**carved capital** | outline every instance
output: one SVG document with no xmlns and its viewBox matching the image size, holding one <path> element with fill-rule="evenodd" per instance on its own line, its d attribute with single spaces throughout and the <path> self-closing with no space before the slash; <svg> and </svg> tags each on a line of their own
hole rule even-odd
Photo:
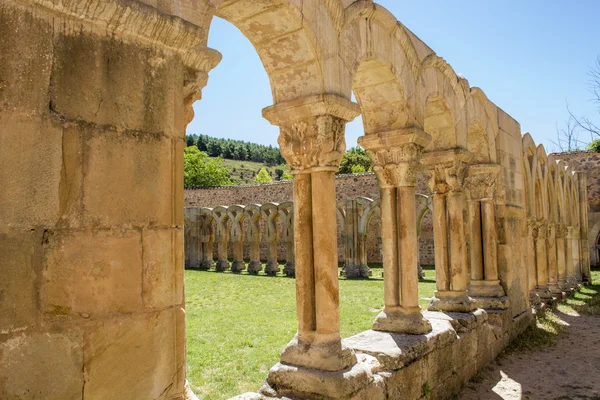
<svg viewBox="0 0 600 400">
<path fill-rule="evenodd" d="M 373 169 L 377 176 L 381 187 L 416 186 L 416 176 L 419 170 L 420 166 L 419 162 L 423 148 L 428 144 L 431 139 L 430 135 L 415 127 L 410 127 L 392 131 L 379 133 L 375 135 L 370 135 L 359 138 L 359 144 L 364 147 L 373 164 Z"/>
<path fill-rule="evenodd" d="M 468 190 L 471 199 L 476 200 L 480 200 L 488 198 L 492 199 L 496 198 L 498 185 L 500 178 L 501 166 L 494 164 L 481 164 L 479 165 L 472 165 L 468 167 L 467 176 L 465 180 L 465 185 Z"/>
<path fill-rule="evenodd" d="M 423 161 L 426 166 L 429 177 L 429 188 L 435 194 L 443 194 L 449 191 L 461 191 L 464 185 L 464 180 L 467 175 L 468 163 L 472 158 L 471 152 L 461 149 L 454 149 L 452 150 L 428 153 L 423 156 Z"/>
<path fill-rule="evenodd" d="M 328 115 L 323 115 L 294 123 L 289 126 L 282 126 L 278 140 L 281 152 L 294 174 L 322 170 L 337 171 L 346 147 L 344 135 L 346 122 L 338 118 Z"/>
<path fill-rule="evenodd" d="M 537 233 L 537 239 L 544 239 L 547 237 L 548 231 L 548 227 L 546 223 L 544 222 L 539 221 L 536 223 Z"/>
<path fill-rule="evenodd" d="M 564 238 L 566 233 L 566 228 L 564 224 L 562 223 L 557 223 L 556 226 L 555 237 L 558 238 Z"/>
<path fill-rule="evenodd" d="M 222 54 L 215 50 L 205 47 L 201 47 L 192 49 L 186 53 L 183 59 L 185 69 L 184 72 L 184 86 L 183 91 L 184 99 L 185 121 L 186 126 L 191 122 L 194 116 L 193 103 L 201 99 L 202 95 L 202 90 L 206 85 L 208 81 L 208 73 L 218 65 L 222 58 Z"/>
</svg>

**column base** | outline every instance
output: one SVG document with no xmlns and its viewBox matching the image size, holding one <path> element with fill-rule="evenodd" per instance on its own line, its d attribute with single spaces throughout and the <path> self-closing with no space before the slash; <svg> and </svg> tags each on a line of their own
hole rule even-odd
<svg viewBox="0 0 600 400">
<path fill-rule="evenodd" d="M 473 303 L 475 308 L 479 308 L 487 310 L 506 310 L 510 307 L 510 302 L 507 296 L 499 297 L 486 297 L 472 296 Z"/>
<path fill-rule="evenodd" d="M 475 306 L 467 291 L 436 291 L 428 307 L 429 311 L 461 312 L 466 313 L 473 311 Z"/>
<path fill-rule="evenodd" d="M 418 267 L 418 279 L 424 279 L 425 275 L 424 270 L 419 262 Z"/>
<path fill-rule="evenodd" d="M 558 283 L 549 283 L 548 288 L 552 295 L 561 295 L 562 293 L 563 292 Z"/>
<path fill-rule="evenodd" d="M 472 297 L 502 297 L 506 296 L 504 289 L 500 284 L 500 280 L 472 280 L 469 287 L 469 295 Z"/>
<path fill-rule="evenodd" d="M 357 360 L 356 356 L 351 348 L 346 346 L 343 341 L 337 336 L 333 338 L 316 334 L 311 341 L 300 340 L 297 334 L 284 349 L 281 355 L 281 363 L 293 366 L 320 370 L 325 371 L 340 371 L 350 367 L 356 364 Z"/>
<path fill-rule="evenodd" d="M 213 266 L 214 268 L 215 264 L 213 260 L 203 260 L 200 264 L 200 269 L 203 270 L 210 270 Z"/>
<path fill-rule="evenodd" d="M 549 289 L 548 286 L 544 286 L 542 287 L 538 286 L 537 288 L 536 286 L 536 292 L 539 296 L 542 301 L 544 301 L 552 299 L 552 294 Z"/>
<path fill-rule="evenodd" d="M 284 265 L 283 273 L 288 276 L 295 276 L 295 267 L 294 263 L 290 261 L 291 262 L 286 262 L 285 267 Z"/>
<path fill-rule="evenodd" d="M 375 320 L 372 329 L 378 331 L 400 333 L 419 335 L 428 333 L 432 331 L 432 325 L 421 313 L 419 308 L 416 312 L 386 312 L 385 310 L 378 315 Z"/>
<path fill-rule="evenodd" d="M 235 273 L 239 273 L 245 270 L 246 268 L 244 261 L 233 261 L 231 267 L 231 271 Z"/>
<path fill-rule="evenodd" d="M 372 272 L 370 268 L 366 265 L 346 265 L 343 269 L 340 274 L 348 278 L 367 278 L 371 276 Z"/>
<path fill-rule="evenodd" d="M 373 378 L 371 373 L 360 363 L 339 371 L 326 371 L 278 363 L 270 369 L 266 384 L 260 389 L 260 393 L 268 398 L 318 399 L 348 399 L 367 386 Z"/>
<path fill-rule="evenodd" d="M 248 265 L 248 272 L 254 274 L 255 274 L 259 273 L 262 269 L 262 263 L 259 261 L 250 261 Z"/>
<path fill-rule="evenodd" d="M 268 262 L 265 267 L 265 273 L 268 275 L 274 276 L 275 275 L 278 273 L 279 273 L 280 269 L 279 263 L 275 261 L 270 261 L 272 262 Z"/>
<path fill-rule="evenodd" d="M 216 264 L 216 271 L 221 272 L 222 272 L 226 271 L 230 269 L 230 265 L 228 261 L 229 260 L 218 260 Z"/>
</svg>

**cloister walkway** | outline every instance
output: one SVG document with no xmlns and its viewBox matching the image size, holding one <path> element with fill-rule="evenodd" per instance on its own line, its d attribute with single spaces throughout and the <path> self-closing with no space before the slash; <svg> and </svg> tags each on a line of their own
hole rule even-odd
<svg viewBox="0 0 600 400">
<path fill-rule="evenodd" d="M 521 353 L 513 352 L 508 355 L 499 357 L 480 372 L 476 379 L 472 380 L 462 391 L 459 400 L 521 400 L 600 400 L 600 315 L 591 315 L 581 314 L 568 307 L 560 306 L 556 314 L 566 326 L 565 330 L 559 337 L 555 345 L 535 351 Z"/>
</svg>

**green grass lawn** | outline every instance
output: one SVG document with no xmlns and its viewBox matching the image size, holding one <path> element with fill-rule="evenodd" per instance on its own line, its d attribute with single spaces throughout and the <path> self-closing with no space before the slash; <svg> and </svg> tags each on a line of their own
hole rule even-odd
<svg viewBox="0 0 600 400">
<path fill-rule="evenodd" d="M 225 399 L 245 392 L 258 390 L 266 378 L 268 371 L 278 360 L 282 349 L 293 337 L 297 328 L 295 308 L 295 279 L 280 276 L 274 277 L 199 271 L 186 271 L 187 335 L 187 376 L 194 391 L 200 399 Z M 373 278 L 361 280 L 348 280 L 340 278 L 340 307 L 342 336 L 347 337 L 368 329 L 383 306 L 383 280 L 381 276 L 381 265 L 373 265 Z M 419 285 L 422 308 L 426 306 L 435 289 L 434 272 L 433 267 L 425 267 L 425 278 Z"/>
<path fill-rule="evenodd" d="M 275 169 L 281 169 L 289 173 L 289 168 L 287 165 L 271 166 L 267 166 L 266 164 L 248 161 L 244 161 L 223 159 L 221 164 L 229 169 L 232 181 L 234 185 L 252 184 L 255 176 L 264 166 L 274 180 L 276 176 Z"/>
</svg>

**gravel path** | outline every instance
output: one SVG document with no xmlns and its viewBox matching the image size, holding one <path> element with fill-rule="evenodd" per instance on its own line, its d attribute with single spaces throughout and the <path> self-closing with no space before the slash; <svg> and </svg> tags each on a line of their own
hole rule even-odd
<svg viewBox="0 0 600 400">
<path fill-rule="evenodd" d="M 600 316 L 569 314 L 554 312 L 568 325 L 565 332 L 560 336 L 555 346 L 543 350 L 504 356 L 489 364 L 479 375 L 476 383 L 471 381 L 458 397 L 462 400 L 496 400 L 500 399 L 557 400 L 600 400 Z"/>
</svg>

